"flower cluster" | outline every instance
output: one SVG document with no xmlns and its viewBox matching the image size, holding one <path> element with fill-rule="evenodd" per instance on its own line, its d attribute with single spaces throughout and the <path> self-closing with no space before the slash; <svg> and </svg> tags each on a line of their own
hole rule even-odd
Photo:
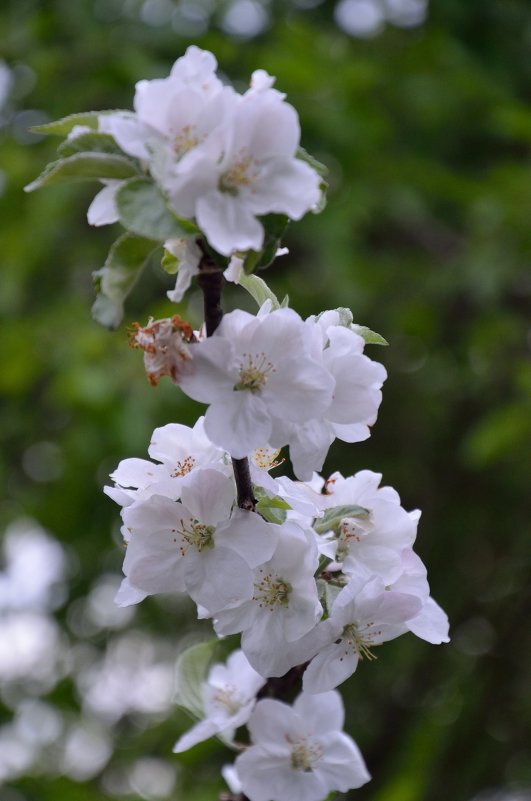
<svg viewBox="0 0 531 801">
<path fill-rule="evenodd" d="M 202 719 L 175 744 L 176 753 L 214 735 L 233 745 L 237 730 L 247 724 L 249 743 L 236 745 L 242 752 L 225 774 L 233 791 L 256 801 L 324 801 L 330 792 L 360 787 L 370 778 L 357 746 L 343 731 L 343 706 L 336 688 L 356 671 L 360 661 L 372 662 L 380 645 L 408 632 L 435 644 L 448 641 L 448 619 L 431 595 L 425 566 L 413 549 L 420 512 L 405 510 L 395 489 L 380 485 L 382 476 L 365 469 L 346 477 L 336 472 L 325 481 L 319 474 L 335 438 L 352 444 L 368 438 L 381 402 L 386 369 L 363 352 L 366 343 L 387 344 L 379 335 L 353 323 L 351 311 L 338 308 L 304 320 L 284 302 L 280 304 L 263 280 L 251 273 L 287 251 L 279 245 L 285 224 L 321 207 L 320 165 L 301 149 L 298 115 L 265 71 L 254 71 L 249 89 L 241 95 L 218 78 L 214 55 L 191 46 L 166 78 L 137 83 L 133 112 L 118 111 L 76 115 L 44 127 L 50 132 L 68 135 L 56 160 L 27 190 L 73 177 L 95 178 L 105 184 L 89 207 L 88 221 L 98 226 L 120 220 L 127 231 L 113 245 L 104 267 L 94 275 L 99 293 L 92 314 L 110 328 L 120 324 L 125 299 L 156 244 L 164 244 L 163 267 L 179 275 L 168 299 L 179 303 L 196 275 L 205 299 L 205 324 L 197 333 L 177 315 L 134 326 L 130 344 L 143 350 L 145 368 L 153 386 L 166 375 L 189 397 L 208 406 L 193 428 L 173 423 L 154 430 L 147 459 L 129 458 L 119 463 L 105 492 L 121 506 L 125 575 L 116 600 L 123 607 L 160 593 L 185 593 L 196 603 L 198 618 L 210 619 L 218 639 L 240 634 L 241 648 L 205 673 L 191 670 L 180 688 L 181 702 Z M 256 315 L 237 309 L 223 316 L 220 292 L 224 279 L 244 286 L 260 305 Z M 291 707 L 272 695 L 290 671 L 302 681 L 301 691 Z M 270 473 L 284 461 L 281 450 L 287 448 L 297 481 Z M 189 692 L 190 672 L 198 677 L 194 692 Z"/>
<path fill-rule="evenodd" d="M 281 213 L 297 221 L 320 200 L 320 179 L 315 170 L 297 156 L 300 139 L 300 128 L 296 111 L 285 100 L 285 95 L 273 88 L 274 79 L 261 69 L 253 73 L 250 87 L 242 96 L 229 86 L 224 85 L 216 74 L 217 62 L 212 54 L 193 46 L 175 63 L 168 78 L 137 82 L 133 113 L 121 112 L 100 115 L 99 130 L 112 136 L 123 152 L 139 160 L 163 189 L 173 210 L 183 218 L 194 219 L 210 244 L 219 253 L 229 257 L 234 251 L 260 250 L 264 240 L 264 228 L 259 218 L 270 213 Z M 119 217 L 114 201 L 120 182 L 107 183 L 89 208 L 89 221 L 96 225 L 117 221 Z"/>
</svg>

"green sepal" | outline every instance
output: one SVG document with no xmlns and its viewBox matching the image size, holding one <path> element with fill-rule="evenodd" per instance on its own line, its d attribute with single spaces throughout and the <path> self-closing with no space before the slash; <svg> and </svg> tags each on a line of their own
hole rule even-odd
<svg viewBox="0 0 531 801">
<path fill-rule="evenodd" d="M 323 534 L 329 531 L 337 532 L 342 519 L 351 518 L 367 519 L 370 515 L 370 510 L 357 505 L 344 505 L 327 509 L 323 517 L 315 520 L 313 527 L 317 534 Z"/>
<path fill-rule="evenodd" d="M 24 187 L 25 192 L 31 192 L 42 187 L 80 180 L 119 180 L 128 179 L 138 174 L 138 169 L 134 161 L 124 156 L 107 153 L 81 152 L 50 163 L 40 175 L 32 182 Z"/>
<path fill-rule="evenodd" d="M 164 249 L 163 254 L 161 261 L 161 267 L 164 271 L 170 275 L 174 275 L 178 272 L 179 268 L 180 260 L 166 249 Z"/>
<path fill-rule="evenodd" d="M 278 496 L 269 497 L 262 488 L 255 486 L 253 490 L 258 502 L 255 510 L 268 522 L 281 525 L 286 519 L 286 512 L 292 508 L 287 502 Z"/>
<path fill-rule="evenodd" d="M 131 291 L 150 255 L 156 246 L 152 240 L 125 233 L 111 247 L 103 268 L 93 273 L 97 296 L 92 308 L 92 315 L 95 320 L 105 327 L 115 329 L 119 326 L 123 318 L 125 300 Z"/>
<path fill-rule="evenodd" d="M 76 113 L 67 116 L 58 120 L 31 127 L 31 131 L 37 133 L 64 136 L 67 136 L 75 126 L 83 126 L 88 127 L 95 131 L 98 131 L 98 117 L 112 114 L 118 114 L 130 116 L 134 116 L 131 111 L 118 109 L 114 110 L 95 111 Z"/>
<path fill-rule="evenodd" d="M 118 189 L 115 200 L 122 225 L 128 230 L 140 236 L 160 242 L 173 238 L 187 238 L 191 236 L 197 236 L 200 232 L 196 225 L 191 221 L 178 217 L 169 207 L 162 191 L 153 181 L 146 177 L 135 177 Z"/>
</svg>

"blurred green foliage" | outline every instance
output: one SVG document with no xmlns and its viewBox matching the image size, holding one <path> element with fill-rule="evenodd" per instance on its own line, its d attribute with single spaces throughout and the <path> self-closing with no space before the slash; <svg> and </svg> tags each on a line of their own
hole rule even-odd
<svg viewBox="0 0 531 801">
<path fill-rule="evenodd" d="M 214 52 L 226 77 L 242 87 L 257 66 L 269 70 L 300 114 L 304 146 L 331 169 L 328 209 L 289 228 L 285 242 L 291 250 L 264 275 L 280 298 L 286 293 L 302 316 L 343 305 L 352 308 L 355 321 L 383 334 L 391 347 L 368 350 L 389 369 L 382 409 L 371 440 L 356 446 L 334 445 L 326 468 L 349 474 L 367 466 L 399 490 L 406 507 L 423 509 L 417 549 L 428 566 L 433 594 L 450 615 L 453 637 L 450 646 L 432 647 L 411 637 L 385 645 L 376 664 L 364 664 L 344 687 L 349 729 L 365 755 L 374 781 L 351 796 L 362 801 L 467 801 L 492 788 L 531 787 L 530 592 L 528 509 L 531 426 L 531 384 L 529 316 L 531 239 L 531 8 L 527 0 L 449 0 L 431 5 L 425 24 L 408 29 L 389 26 L 374 38 L 354 39 L 337 28 L 331 3 L 270 2 L 265 30 L 252 37 L 229 36 L 220 23 L 229 3 L 209 4 L 215 11 L 193 38 L 179 15 L 170 23 L 154 10 L 176 6 L 130 0 L 11 0 L 0 7 L 1 57 L 11 70 L 12 86 L 1 116 L 1 308 L 3 353 L 0 386 L 3 398 L 1 475 L 6 491 L 0 507 L 1 524 L 32 515 L 77 556 L 79 568 L 71 580 L 70 604 L 84 595 L 102 571 L 121 571 L 117 510 L 99 491 L 110 470 L 125 456 L 144 456 L 153 428 L 171 421 L 193 423 L 201 409 L 164 380 L 155 391 L 145 379 L 139 355 L 127 347 L 125 328 L 110 334 L 91 320 L 91 272 L 101 266 L 116 230 L 88 228 L 84 214 L 97 186 L 57 187 L 26 196 L 21 189 L 53 158 L 56 142 L 30 134 L 27 126 L 78 111 L 131 106 L 135 80 L 163 76 L 191 41 Z M 187 720 L 177 712 L 146 728 L 125 717 L 117 728 L 113 764 L 120 766 L 139 756 L 167 757 L 180 765 L 174 799 L 214 801 L 221 786 L 217 771 L 228 754 L 209 742 L 176 759 L 168 753 Z M 61 776 L 28 777 L 11 782 L 7 801 L 95 801 L 109 795 L 98 776 L 82 784 Z M 154 259 L 129 301 L 127 322 L 174 312 L 164 293 L 171 282 Z M 166 638 L 176 653 L 179 636 L 193 625 L 170 605 L 148 599 L 137 611 L 136 627 Z M 64 679 L 51 698 L 67 714 L 78 703 L 72 685 Z M 179 311 L 194 322 L 200 321 L 200 299 L 195 292 Z M 225 307 L 253 305 L 242 289 L 228 288 Z M 88 639 L 96 650 L 105 647 L 105 631 Z"/>
</svg>

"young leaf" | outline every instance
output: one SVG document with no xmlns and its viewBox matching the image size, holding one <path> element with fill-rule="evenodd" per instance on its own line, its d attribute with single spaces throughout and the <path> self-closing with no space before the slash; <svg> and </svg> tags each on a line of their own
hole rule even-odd
<svg viewBox="0 0 531 801">
<path fill-rule="evenodd" d="M 247 290 L 257 303 L 260 308 L 266 300 L 270 300 L 272 305 L 272 310 L 279 309 L 281 306 L 276 296 L 263 280 L 257 276 L 253 275 L 247 275 L 243 272 L 238 282 L 243 288 Z"/>
<path fill-rule="evenodd" d="M 254 487 L 254 493 L 258 500 L 256 511 L 266 520 L 271 523 L 280 524 L 284 523 L 286 519 L 286 512 L 291 509 L 290 505 L 284 500 L 278 496 L 271 498 L 259 487 Z"/>
<path fill-rule="evenodd" d="M 125 155 L 113 138 L 109 134 L 94 132 L 87 132 L 66 140 L 58 146 L 58 152 L 61 157 L 67 157 L 82 152 L 88 152 L 107 153 L 119 155 Z"/>
<path fill-rule="evenodd" d="M 24 188 L 27 193 L 43 187 L 72 181 L 83 180 L 126 179 L 138 174 L 138 169 L 133 161 L 125 156 L 115 155 L 107 153 L 83 152 L 49 163 L 40 176 Z"/>
<path fill-rule="evenodd" d="M 321 534 L 331 531 L 337 531 L 341 521 L 346 518 L 355 518 L 366 519 L 370 516 L 370 511 L 363 507 L 355 505 L 346 505 L 334 507 L 327 509 L 323 517 L 315 521 L 313 526 L 316 533 Z"/>
<path fill-rule="evenodd" d="M 176 664 L 176 700 L 178 704 L 200 719 L 204 716 L 202 684 L 206 681 L 210 665 L 218 642 L 215 638 L 192 646 L 184 651 L 179 657 Z"/>
<path fill-rule="evenodd" d="M 95 320 L 107 328 L 116 329 L 122 321 L 125 299 L 131 291 L 155 245 L 153 241 L 130 234 L 126 232 L 115 242 L 111 248 L 103 268 L 93 273 L 98 294 L 92 308 L 92 315 Z"/>
<path fill-rule="evenodd" d="M 107 110 L 105 111 L 96 111 L 76 113 L 67 116 L 58 120 L 32 127 L 31 130 L 38 133 L 63 136 L 67 136 L 75 126 L 83 126 L 88 127 L 96 131 L 98 130 L 98 117 L 110 114 L 132 115 L 132 112 L 124 110 Z"/>
<path fill-rule="evenodd" d="M 136 177 L 124 184 L 118 191 L 116 195 L 116 203 L 120 216 L 120 220 L 126 229 L 140 236 L 161 242 L 171 238 L 186 238 L 200 233 L 196 225 L 189 220 L 177 217 L 168 206 L 165 198 L 159 187 L 148 178 Z"/>
<path fill-rule="evenodd" d="M 366 344 L 373 344 L 387 346 L 390 345 L 384 337 L 368 328 L 368 327 L 356 324 L 352 324 L 351 327 L 353 331 L 361 336 L 364 340 Z"/>
</svg>

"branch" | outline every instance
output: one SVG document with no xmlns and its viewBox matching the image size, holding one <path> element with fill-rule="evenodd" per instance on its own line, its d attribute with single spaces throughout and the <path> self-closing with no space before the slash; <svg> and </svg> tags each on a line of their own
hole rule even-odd
<svg viewBox="0 0 531 801">
<path fill-rule="evenodd" d="M 211 336 L 219 325 L 223 316 L 223 310 L 221 304 L 221 298 L 223 283 L 223 277 L 222 270 L 204 250 L 199 266 L 199 274 L 198 281 L 203 294 L 205 323 L 207 336 Z M 238 506 L 242 509 L 255 512 L 256 507 L 256 499 L 253 494 L 248 459 L 232 459 L 237 490 Z"/>
</svg>

